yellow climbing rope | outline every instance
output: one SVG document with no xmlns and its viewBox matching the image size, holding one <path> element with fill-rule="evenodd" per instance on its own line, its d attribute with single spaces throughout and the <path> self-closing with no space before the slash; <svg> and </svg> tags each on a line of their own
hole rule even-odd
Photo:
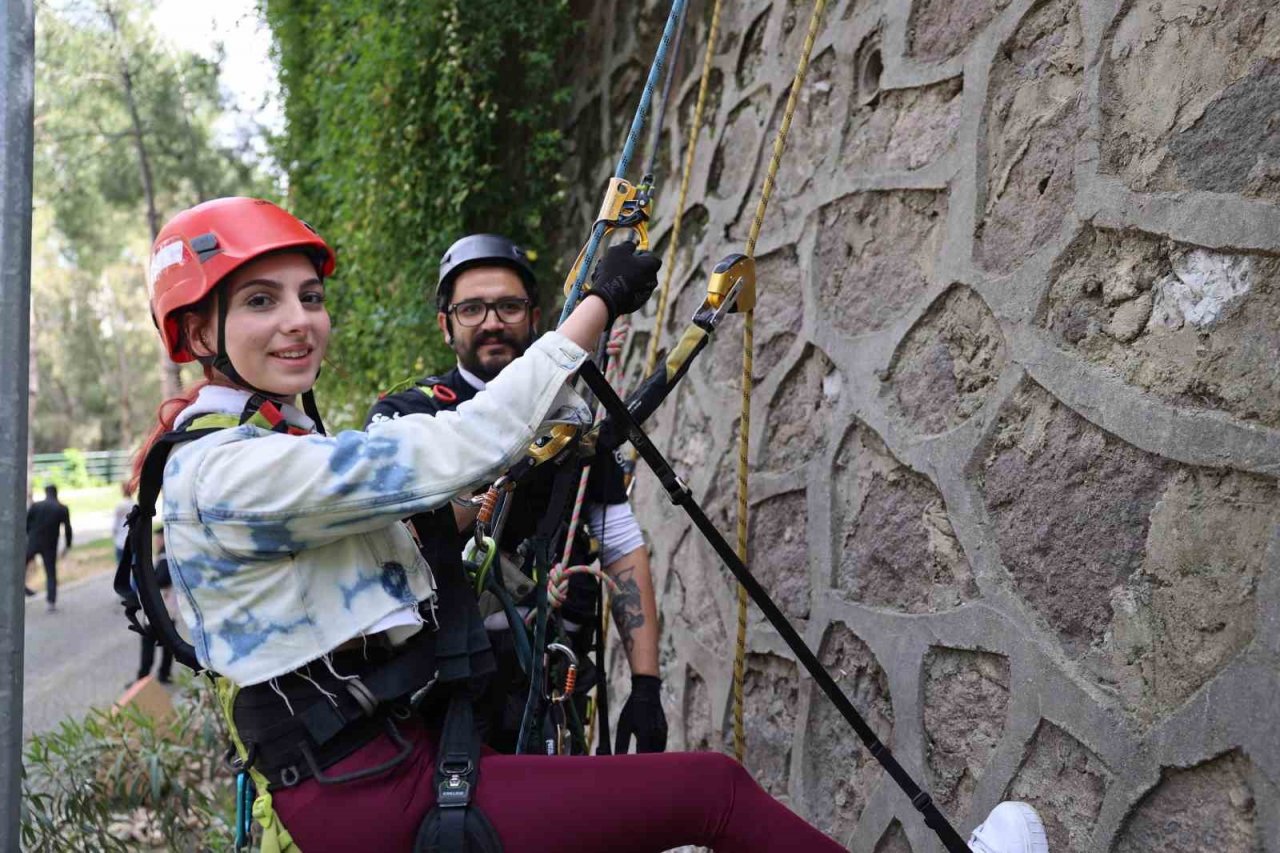
<svg viewBox="0 0 1280 853">
<path fill-rule="evenodd" d="M 702 72 L 682 174 L 681 182 L 664 264 L 664 277 L 659 291 L 654 329 L 648 342 L 642 377 L 651 374 L 656 366 L 663 323 L 671 284 L 675 270 L 675 259 L 696 155 L 697 145 L 708 95 L 721 15 L 721 0 L 715 0 L 704 55 Z"/>
<path fill-rule="evenodd" d="M 806 37 L 791 86 L 782 121 L 775 139 L 771 158 L 746 244 L 745 254 L 753 258 L 770 197 L 772 193 L 790 128 L 807 71 L 810 57 L 827 0 L 816 0 Z M 744 312 L 742 396 L 739 430 L 737 545 L 738 556 L 747 564 L 748 520 L 748 464 L 753 358 L 754 313 L 754 309 Z M 744 587 L 738 585 L 737 632 L 732 684 L 734 752 L 740 762 L 745 752 L 745 735 L 743 717 L 743 687 L 745 663 L 748 596 Z"/>
</svg>

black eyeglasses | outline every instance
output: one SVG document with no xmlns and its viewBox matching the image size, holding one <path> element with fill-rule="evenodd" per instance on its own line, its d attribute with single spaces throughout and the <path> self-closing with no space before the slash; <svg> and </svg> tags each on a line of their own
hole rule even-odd
<svg viewBox="0 0 1280 853">
<path fill-rule="evenodd" d="M 509 297 L 490 302 L 478 299 L 468 300 L 451 305 L 448 309 L 462 326 L 471 327 L 481 325 L 485 320 L 490 310 L 494 311 L 500 321 L 507 325 L 523 321 L 527 315 L 531 300 L 524 298 Z"/>
</svg>

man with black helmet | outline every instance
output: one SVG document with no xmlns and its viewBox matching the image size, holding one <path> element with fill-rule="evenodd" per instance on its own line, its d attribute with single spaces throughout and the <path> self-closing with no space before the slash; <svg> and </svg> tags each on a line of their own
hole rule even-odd
<svg viewBox="0 0 1280 853">
<path fill-rule="evenodd" d="M 369 412 L 370 423 L 414 413 L 447 411 L 472 398 L 533 342 L 541 320 L 536 280 L 529 253 L 508 238 L 492 234 L 474 234 L 456 241 L 442 257 L 436 297 L 439 329 L 458 359 L 456 367 L 443 375 L 418 379 L 411 388 L 384 396 Z M 664 751 L 668 732 L 660 698 L 657 613 L 647 548 L 627 500 L 622 472 L 615 459 L 607 456 L 592 463 L 584 516 L 599 546 L 601 566 L 619 587 L 610 604 L 632 673 L 632 691 L 619 717 L 617 749 L 625 752 L 633 734 L 638 752 Z M 487 743 L 501 751 L 514 751 L 528 684 L 517 662 L 505 615 L 499 611 L 485 618 L 500 663 L 483 704 Z M 475 513 L 456 507 L 414 517 L 428 562 L 437 568 L 458 563 Z M 552 485 L 549 465 L 520 482 L 498 544 L 503 552 L 510 555 L 535 529 L 548 502 Z M 574 575 L 561 611 L 583 665 L 592 642 L 598 591 L 592 578 Z M 607 250 L 595 274 L 603 282 L 620 275 L 633 278 L 656 274 L 658 260 L 627 242 Z M 574 563 L 589 560 L 588 536 L 580 534 L 574 548 Z M 584 671 L 578 684 L 590 683 L 592 673 Z"/>
</svg>

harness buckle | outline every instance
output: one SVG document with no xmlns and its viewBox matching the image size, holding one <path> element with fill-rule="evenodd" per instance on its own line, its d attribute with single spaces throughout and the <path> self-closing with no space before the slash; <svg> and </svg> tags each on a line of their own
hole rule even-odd
<svg viewBox="0 0 1280 853">
<path fill-rule="evenodd" d="M 377 708 L 377 699 L 367 686 L 357 677 L 353 676 L 345 681 L 347 689 L 366 716 L 373 716 Z"/>
</svg>

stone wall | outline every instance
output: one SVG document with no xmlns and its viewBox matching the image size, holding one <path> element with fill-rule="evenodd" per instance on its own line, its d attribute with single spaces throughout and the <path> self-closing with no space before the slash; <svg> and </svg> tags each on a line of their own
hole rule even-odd
<svg viewBox="0 0 1280 853">
<path fill-rule="evenodd" d="M 1054 851 L 1280 851 L 1280 599 L 1277 532 L 1280 419 L 1280 18 L 1269 0 L 833 0 L 823 25 L 761 244 L 752 423 L 752 566 L 857 706 L 965 832 L 999 799 L 1021 797 L 1041 808 Z M 742 245 L 811 7 L 800 0 L 728 1 L 667 316 L 639 318 L 630 374 L 655 327 L 669 343 L 698 303 L 710 264 Z M 748 765 L 766 788 L 856 851 L 925 851 L 942 848 L 753 609 L 747 663 Z M 727 749 L 735 590 L 731 578 L 648 476 L 640 476 L 636 504 L 652 538 L 661 599 L 665 687 L 674 748 Z M 571 133 L 566 234 L 581 235 L 618 151 L 666 12 L 665 2 L 581 2 Z M 724 530 L 731 533 L 741 343 L 735 319 L 653 424 L 653 434 Z M 708 26 L 709 1 L 694 2 L 659 160 L 658 251 L 666 245 Z"/>
</svg>

